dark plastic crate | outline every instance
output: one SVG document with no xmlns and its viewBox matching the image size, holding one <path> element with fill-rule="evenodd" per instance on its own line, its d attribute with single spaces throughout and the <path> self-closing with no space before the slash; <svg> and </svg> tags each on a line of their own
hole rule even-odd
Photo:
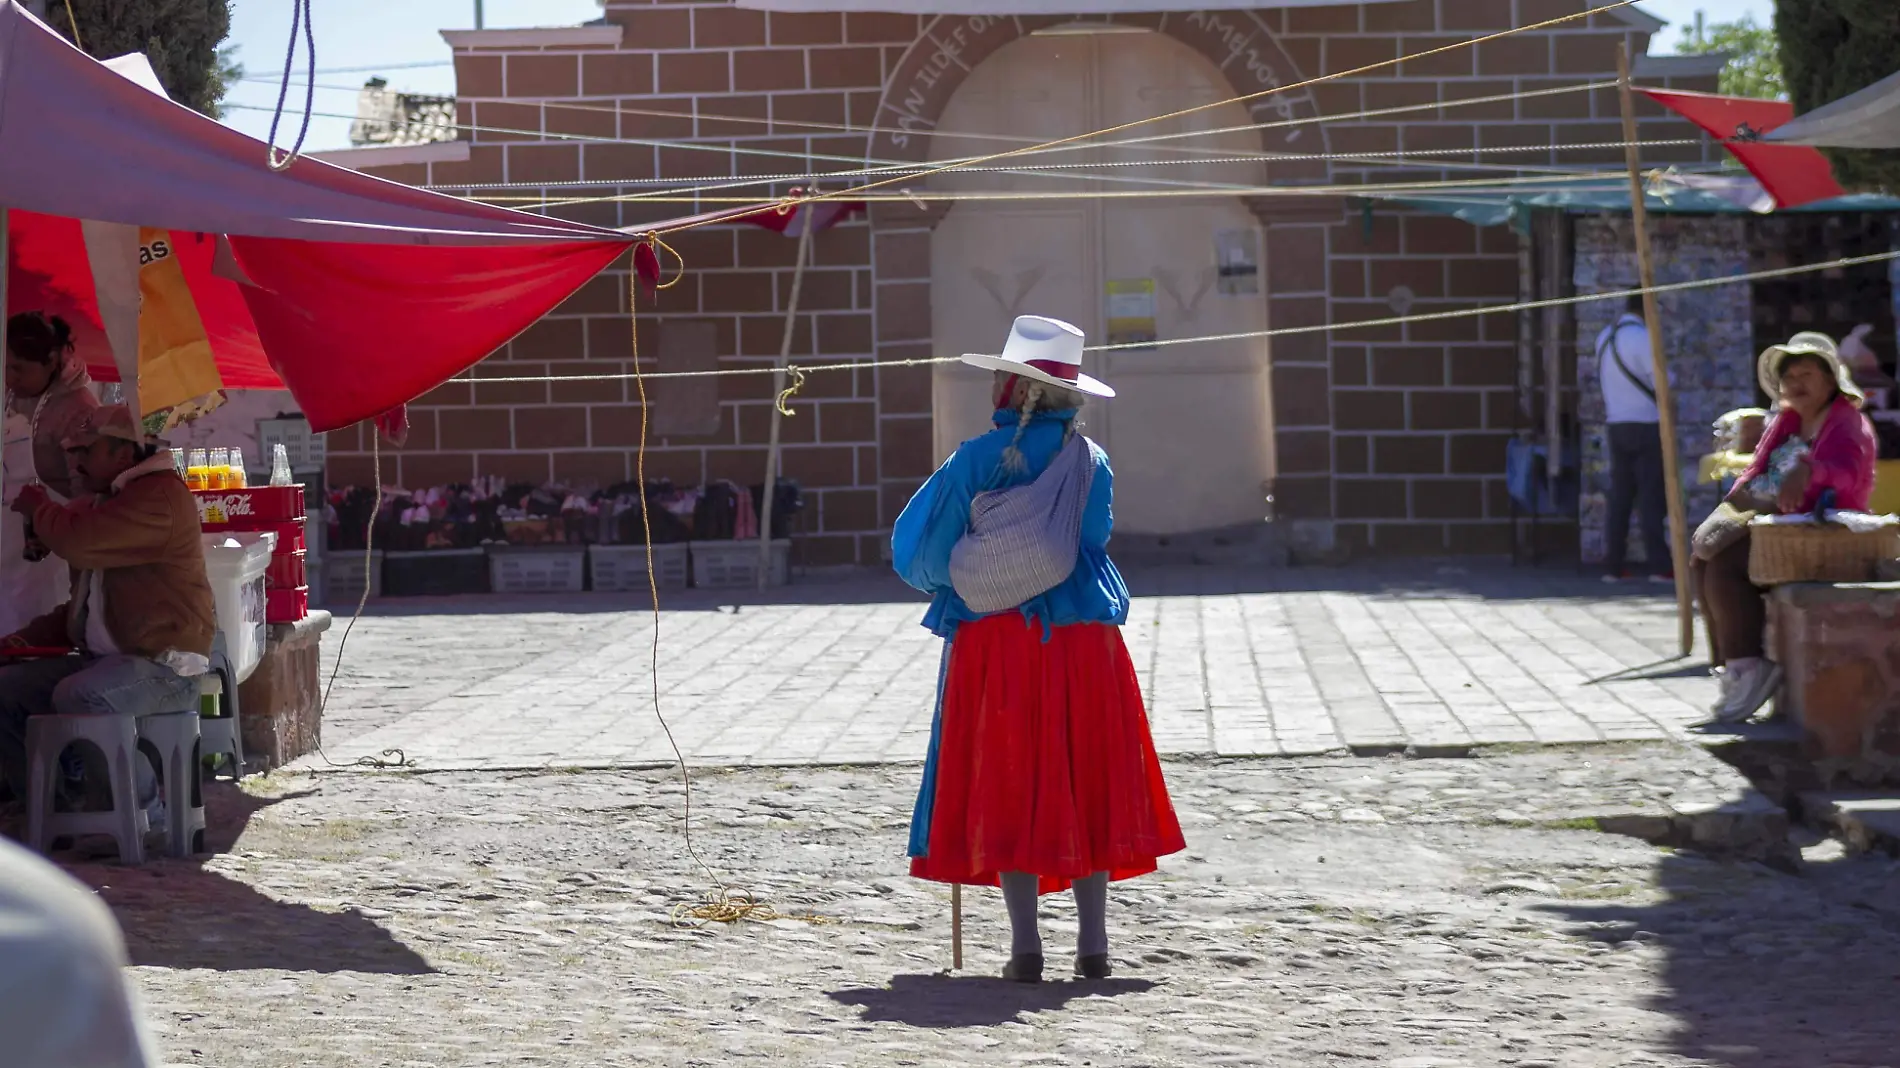
<svg viewBox="0 0 1900 1068">
<path fill-rule="evenodd" d="M 489 557 L 483 548 L 407 552 L 391 552 L 384 555 L 382 594 L 386 597 L 441 596 L 491 592 Z"/>
</svg>

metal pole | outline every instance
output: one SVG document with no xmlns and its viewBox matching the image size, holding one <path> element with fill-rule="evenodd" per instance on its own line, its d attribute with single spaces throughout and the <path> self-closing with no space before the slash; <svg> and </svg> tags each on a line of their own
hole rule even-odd
<svg viewBox="0 0 1900 1068">
<path fill-rule="evenodd" d="M 7 320 L 9 315 L 8 298 L 8 283 L 10 272 L 10 211 L 5 205 L 0 205 L 0 359 L 4 359 L 7 343 Z M 4 485 L 4 450 L 0 448 L 0 485 Z M 4 422 L 6 412 L 0 409 L 0 423 Z M 5 395 L 4 389 L 0 387 L 0 395 Z M 12 502 L 0 502 L 1 506 Z"/>
<path fill-rule="evenodd" d="M 783 414 L 779 399 L 785 389 L 790 350 L 794 337 L 798 305 L 815 222 L 812 207 L 808 204 L 803 207 L 807 214 L 799 238 L 795 268 L 788 304 L 781 349 L 775 368 L 766 471 L 760 512 L 758 589 L 766 589 L 771 576 L 771 538 Z"/>
<path fill-rule="evenodd" d="M 1673 400 L 1660 325 L 1647 223 L 1646 206 L 1637 147 L 1637 127 L 1632 94 L 1629 49 L 1626 41 L 1619 47 L 1619 83 L 1626 154 L 1632 197 L 1632 217 L 1646 329 L 1650 339 L 1655 393 L 1658 407 L 1672 560 L 1678 606 L 1681 655 L 1688 656 L 1694 648 L 1694 628 L 1688 557 L 1688 539 L 1681 488 Z M 1605 536 L 1628 537 L 1628 531 L 1611 531 Z"/>
<path fill-rule="evenodd" d="M 474 28 L 478 30 L 484 29 L 484 0 L 474 0 Z"/>
</svg>

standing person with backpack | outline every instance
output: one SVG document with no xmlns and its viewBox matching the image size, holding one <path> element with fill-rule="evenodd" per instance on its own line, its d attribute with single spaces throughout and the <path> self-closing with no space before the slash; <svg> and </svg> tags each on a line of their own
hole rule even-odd
<svg viewBox="0 0 1900 1068">
<path fill-rule="evenodd" d="M 947 642 L 930 747 L 909 840 L 913 876 L 956 885 L 1001 885 L 1012 926 L 1012 954 L 1002 977 L 1026 983 L 1041 980 L 1044 958 L 1037 920 L 1038 896 L 1073 888 L 1080 926 L 1074 971 L 1085 979 L 1111 975 L 1106 918 L 1107 883 L 1153 872 L 1158 858 L 1186 848 L 1152 740 L 1136 674 L 1119 629 L 1127 618 L 1130 594 L 1105 549 L 1111 532 L 1112 474 L 1105 453 L 1075 430 L 1078 411 L 1089 398 L 1111 398 L 1114 390 L 1081 372 L 1082 331 L 1052 318 L 1018 317 L 1001 356 L 965 355 L 962 361 L 995 372 L 995 430 L 964 443 L 910 502 L 894 526 L 893 565 L 906 582 L 933 597 L 924 623 Z"/>
<path fill-rule="evenodd" d="M 1667 537 L 1667 507 L 1660 424 L 1649 333 L 1643 317 L 1643 299 L 1637 294 L 1627 299 L 1625 312 L 1598 336 L 1596 343 L 1600 382 L 1606 413 L 1606 444 L 1611 466 L 1605 525 L 1606 552 L 1604 582 L 1615 583 L 1628 577 L 1626 559 L 1632 511 L 1639 511 L 1649 581 L 1661 584 L 1674 581 Z"/>
</svg>

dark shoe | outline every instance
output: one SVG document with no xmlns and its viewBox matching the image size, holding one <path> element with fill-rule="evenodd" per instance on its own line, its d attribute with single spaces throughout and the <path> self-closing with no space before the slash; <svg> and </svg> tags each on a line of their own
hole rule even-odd
<svg viewBox="0 0 1900 1068">
<path fill-rule="evenodd" d="M 1014 954 L 1002 972 L 1002 978 L 1009 981 L 1024 983 L 1041 983 L 1044 966 L 1043 954 Z"/>
<path fill-rule="evenodd" d="M 1104 980 L 1111 977 L 1112 969 L 1109 955 L 1104 953 L 1076 957 L 1075 972 L 1078 977 L 1089 980 Z"/>
</svg>

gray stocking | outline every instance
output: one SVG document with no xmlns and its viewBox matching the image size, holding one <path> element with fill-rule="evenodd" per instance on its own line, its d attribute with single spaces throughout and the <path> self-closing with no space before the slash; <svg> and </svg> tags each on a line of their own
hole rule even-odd
<svg viewBox="0 0 1900 1068">
<path fill-rule="evenodd" d="M 1076 955 L 1084 957 L 1108 953 L 1109 944 L 1106 922 L 1108 872 L 1098 872 L 1085 878 L 1073 881 L 1073 891 L 1077 910 L 1079 930 Z"/>
<path fill-rule="evenodd" d="M 1039 880 L 1036 875 L 1020 872 L 1005 872 L 1000 875 L 1001 888 L 1010 920 L 1012 935 L 1012 955 L 1041 954 L 1042 946 L 1038 924 L 1038 896 Z"/>
</svg>

